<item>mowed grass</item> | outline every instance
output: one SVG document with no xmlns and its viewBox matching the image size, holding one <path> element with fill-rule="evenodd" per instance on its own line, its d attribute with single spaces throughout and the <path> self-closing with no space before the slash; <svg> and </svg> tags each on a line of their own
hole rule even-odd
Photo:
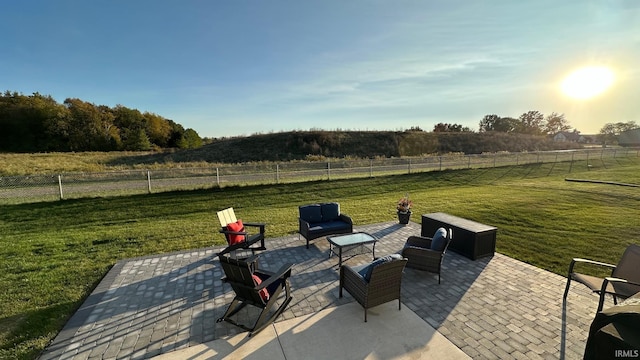
<svg viewBox="0 0 640 360">
<path fill-rule="evenodd" d="M 567 164 L 539 164 L 489 169 L 447 171 L 358 179 L 261 186 L 251 186 L 121 197 L 70 200 L 42 203 L 0 206 L 0 359 L 34 359 L 54 337 L 101 279 L 117 261 L 132 257 L 207 247 L 223 243 L 215 211 L 232 206 L 241 219 L 267 222 L 268 237 L 283 236 L 297 232 L 297 205 L 323 201 L 339 201 L 343 212 L 351 215 L 356 224 L 396 221 L 395 204 L 406 192 L 414 202 L 412 222 L 420 222 L 420 214 L 441 211 L 499 227 L 496 251 L 564 276 L 571 258 L 577 256 L 615 263 L 627 245 L 638 241 L 640 230 L 640 188 L 600 184 L 569 182 L 564 178 L 574 178 L 613 181 L 640 184 L 640 158 L 623 158 L 594 164 L 589 171 L 575 171 L 587 167 Z"/>
</svg>

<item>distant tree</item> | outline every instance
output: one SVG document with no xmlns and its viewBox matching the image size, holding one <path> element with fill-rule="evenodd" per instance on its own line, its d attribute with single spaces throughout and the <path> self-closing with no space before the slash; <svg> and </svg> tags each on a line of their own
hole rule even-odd
<svg viewBox="0 0 640 360">
<path fill-rule="evenodd" d="M 598 135 L 599 140 L 604 144 L 616 144 L 618 136 L 622 132 L 638 128 L 638 126 L 634 121 L 630 121 L 626 123 L 621 122 L 615 123 L 608 123 L 603 126 L 600 131 Z"/>
<path fill-rule="evenodd" d="M 497 115 L 493 114 L 491 115 L 487 115 L 480 121 L 479 128 L 479 132 L 502 132 L 509 133 L 513 132 L 516 128 L 518 121 L 515 119 L 508 117 L 502 118 Z"/>
<path fill-rule="evenodd" d="M 406 131 L 417 131 L 419 132 L 424 131 L 418 126 L 412 126 Z"/>
<path fill-rule="evenodd" d="M 543 128 L 543 132 L 546 134 L 551 135 L 571 129 L 571 127 L 566 119 L 564 114 L 560 114 L 553 112 L 545 118 L 545 122 Z"/>
<path fill-rule="evenodd" d="M 158 115 L 146 112 L 143 115 L 146 126 L 146 132 L 148 135 L 150 141 L 157 146 L 162 147 L 167 147 L 170 139 L 172 128 L 171 124 L 164 118 Z"/>
<path fill-rule="evenodd" d="M 195 130 L 189 128 L 185 130 L 181 139 L 179 142 L 179 148 L 186 149 L 191 149 L 198 148 L 202 146 L 202 140 Z"/>
<path fill-rule="evenodd" d="M 439 123 L 434 126 L 433 132 L 471 132 L 470 128 L 466 127 L 463 127 L 463 126 L 459 124 Z"/>
<path fill-rule="evenodd" d="M 50 126 L 66 117 L 66 108 L 58 103 L 50 96 L 44 96 L 36 92 L 28 96 L 15 92 L 6 91 L 0 95 L 0 151 L 23 152 L 46 151 L 55 150 L 56 143 L 55 138 L 49 130 Z"/>
<path fill-rule="evenodd" d="M 519 118 L 519 123 L 515 131 L 519 133 L 525 134 L 538 135 L 543 133 L 544 119 L 544 115 L 538 111 L 529 111 L 522 114 Z"/>
<path fill-rule="evenodd" d="M 147 151 L 152 149 L 152 144 L 149 139 L 144 129 L 134 129 L 130 130 L 127 130 L 128 133 L 126 142 L 125 147 L 127 150 L 136 151 Z"/>
<path fill-rule="evenodd" d="M 115 150 L 115 144 L 113 124 L 114 118 L 112 113 L 106 109 L 95 106 L 94 104 L 77 99 L 68 98 L 64 102 L 70 113 L 65 125 L 64 123 L 61 129 L 67 134 L 69 150 L 76 151 L 92 151 L 99 150 L 104 151 Z"/>
<path fill-rule="evenodd" d="M 115 118 L 115 123 L 121 130 L 121 137 L 122 149 L 134 151 L 139 150 L 144 150 L 151 147 L 150 143 L 147 147 L 147 144 L 150 140 L 146 133 L 146 121 L 142 114 L 137 109 L 131 109 L 121 105 L 117 105 L 113 110 Z M 145 136 L 141 136 L 143 132 Z"/>
</svg>

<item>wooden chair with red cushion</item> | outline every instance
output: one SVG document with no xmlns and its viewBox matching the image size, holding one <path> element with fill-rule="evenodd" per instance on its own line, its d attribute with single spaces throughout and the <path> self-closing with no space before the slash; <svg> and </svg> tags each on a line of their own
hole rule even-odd
<svg viewBox="0 0 640 360">
<path fill-rule="evenodd" d="M 265 223 L 248 222 L 244 223 L 241 219 L 237 219 L 233 208 L 229 208 L 216 212 L 222 228 L 219 232 L 225 235 L 228 246 L 221 254 L 231 253 L 241 249 L 250 250 L 253 254 L 255 251 L 266 250 L 265 243 Z M 246 228 L 253 228 L 255 232 L 251 232 Z"/>
</svg>

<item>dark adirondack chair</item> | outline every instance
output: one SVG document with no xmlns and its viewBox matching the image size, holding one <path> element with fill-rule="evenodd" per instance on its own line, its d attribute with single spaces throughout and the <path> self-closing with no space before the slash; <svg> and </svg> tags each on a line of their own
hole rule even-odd
<svg viewBox="0 0 640 360">
<path fill-rule="evenodd" d="M 224 314 L 217 322 L 226 321 L 249 332 L 249 336 L 259 332 L 274 321 L 285 309 L 292 299 L 289 281 L 293 264 L 287 264 L 283 266 L 276 272 L 267 271 L 259 268 L 257 255 L 242 260 L 232 258 L 226 255 L 218 255 L 219 260 L 225 274 L 223 281 L 230 284 L 236 295 Z M 240 324 L 231 318 L 248 304 L 261 309 L 256 321 L 253 325 Z M 280 301 L 280 306 L 273 308 Z"/>
</svg>

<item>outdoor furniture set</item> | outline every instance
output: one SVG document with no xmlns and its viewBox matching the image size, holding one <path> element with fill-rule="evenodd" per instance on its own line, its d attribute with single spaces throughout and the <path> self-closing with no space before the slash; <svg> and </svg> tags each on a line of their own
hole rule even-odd
<svg viewBox="0 0 640 360">
<path fill-rule="evenodd" d="M 369 234 L 361 232 L 353 233 L 353 223 L 350 217 L 340 212 L 339 203 L 327 203 L 303 205 L 299 207 L 299 235 L 305 237 L 307 249 L 310 241 L 325 236 L 330 244 L 329 256 L 338 255 L 339 283 L 339 296 L 343 297 L 343 290 L 348 291 L 364 309 L 364 321 L 367 322 L 367 309 L 397 299 L 400 311 L 401 284 L 402 274 L 405 266 L 438 274 L 439 285 L 443 258 L 453 239 L 453 229 L 440 227 L 433 232 L 433 237 L 427 237 L 424 223 L 420 236 L 410 236 L 400 253 L 387 255 L 379 258 L 375 258 L 375 245 L 378 239 Z M 275 272 L 267 271 L 259 267 L 257 251 L 266 249 L 264 241 L 265 223 L 244 223 L 236 218 L 232 207 L 218 212 L 221 228 L 220 233 L 224 234 L 229 245 L 218 254 L 219 260 L 225 274 L 223 281 L 229 283 L 235 293 L 235 297 L 223 316 L 216 321 L 226 321 L 249 331 L 249 336 L 258 332 L 274 321 L 284 310 L 292 298 L 289 281 L 293 264 L 286 264 Z M 248 304 L 262 309 L 256 321 L 252 326 L 237 323 L 231 317 Z M 343 265 L 344 257 L 356 250 L 372 252 L 373 261 L 367 264 L 356 266 Z M 278 299 L 284 294 L 284 298 L 276 309 L 273 309 Z M 254 227 L 259 231 L 253 234 L 244 227 Z"/>
</svg>

